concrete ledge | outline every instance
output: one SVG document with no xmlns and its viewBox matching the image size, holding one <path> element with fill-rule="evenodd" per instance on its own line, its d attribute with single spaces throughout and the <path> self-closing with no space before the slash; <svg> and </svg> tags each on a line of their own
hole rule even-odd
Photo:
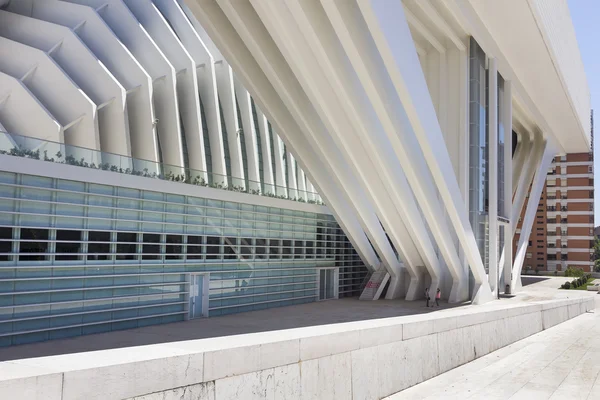
<svg viewBox="0 0 600 400">
<path fill-rule="evenodd" d="M 586 312 L 595 309 L 594 298 L 551 300 L 525 304 L 495 304 L 449 310 L 439 313 L 390 318 L 233 336 L 74 354 L 18 360 L 0 363 L 0 398 L 13 399 L 19 398 L 53 400 L 90 399 L 119 399 L 158 400 L 175 398 L 194 399 L 309 398 L 330 399 L 378 399 L 392 394 Z"/>
</svg>

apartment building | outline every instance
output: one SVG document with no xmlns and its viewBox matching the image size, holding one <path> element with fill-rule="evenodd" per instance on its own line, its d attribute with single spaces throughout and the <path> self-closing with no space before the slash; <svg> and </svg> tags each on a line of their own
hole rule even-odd
<svg viewBox="0 0 600 400">
<path fill-rule="evenodd" d="M 580 268 L 587 272 L 592 271 L 593 267 L 594 211 L 594 188 L 593 153 L 573 153 L 555 157 L 550 167 L 539 203 L 529 239 L 523 271 L 563 271 L 569 267 Z M 522 214 L 514 240 L 515 250 L 521 232 Z"/>
</svg>

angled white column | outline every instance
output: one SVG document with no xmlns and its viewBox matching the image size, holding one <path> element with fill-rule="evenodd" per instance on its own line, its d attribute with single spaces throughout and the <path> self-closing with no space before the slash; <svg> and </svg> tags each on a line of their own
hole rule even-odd
<svg viewBox="0 0 600 400">
<path fill-rule="evenodd" d="M 384 65 L 384 70 L 378 65 L 370 74 L 377 75 L 389 74 L 393 86 L 400 99 L 408 124 L 407 128 L 414 134 L 442 200 L 469 263 L 475 282 L 473 301 L 477 303 L 489 301 L 492 297 L 488 281 L 468 215 L 447 150 L 444 145 L 443 138 L 431 99 L 427 94 L 427 89 L 414 44 L 404 14 L 401 2 L 389 2 L 382 0 L 358 0 L 358 4 Z M 358 30 L 355 24 L 361 24 L 354 19 L 352 30 Z M 394 38 L 393 47 L 389 41 L 389 38 Z M 353 13 L 357 10 L 348 7 Z"/>
<path fill-rule="evenodd" d="M 307 175 L 306 178 L 307 195 L 309 200 L 316 200 L 316 194 L 314 186 L 310 181 L 310 180 Z"/>
<path fill-rule="evenodd" d="M 297 179 L 296 162 L 294 156 L 288 151 L 286 156 L 287 168 L 287 178 L 289 198 L 293 199 L 297 199 L 299 198 L 298 194 Z"/>
<path fill-rule="evenodd" d="M 533 133 L 534 138 L 529 147 L 527 154 L 524 154 L 522 167 L 518 179 L 516 192 L 513 199 L 512 208 L 512 214 L 518 219 L 520 216 L 528 194 L 536 169 L 538 161 L 541 156 L 540 149 L 543 144 L 544 139 L 541 133 Z M 512 228 L 512 233 L 514 234 L 517 228 L 517 224 L 515 223 Z"/>
<path fill-rule="evenodd" d="M 268 120 L 261 110 L 259 106 L 255 104 L 258 123 L 258 129 L 260 136 L 260 140 L 262 152 L 263 170 L 263 192 L 267 194 L 270 193 L 274 195 L 276 193 L 274 173 L 272 160 L 274 156 L 271 151 L 271 136 L 268 127 Z"/>
<path fill-rule="evenodd" d="M 182 128 L 181 143 L 185 140 L 184 151 L 184 162 L 187 152 L 187 157 L 191 178 L 194 179 L 198 177 L 207 178 L 206 169 L 206 160 L 200 110 L 198 87 L 198 82 L 195 63 L 169 26 L 154 4 L 149 0 L 128 0 L 124 2 L 152 38 L 176 70 L 177 97 Z M 224 176 L 219 178 L 219 183 L 227 184 L 227 178 Z M 215 174 L 220 172 L 212 170 Z M 175 139 L 171 136 L 171 140 Z"/>
<path fill-rule="evenodd" d="M 102 20 L 95 10 L 91 7 L 54 0 L 43 1 L 35 0 L 31 12 L 32 17 L 68 27 L 72 29 L 85 44 L 116 78 L 127 91 L 127 106 L 128 121 L 131 110 L 131 120 L 134 126 L 130 126 L 129 133 L 137 137 L 127 138 L 127 147 L 123 143 L 123 137 L 110 144 L 110 151 L 116 154 L 131 155 L 142 158 L 151 157 L 157 153 L 152 153 L 154 140 L 152 133 L 146 130 L 152 122 L 152 106 L 150 90 L 151 83 L 150 78 L 139 64 Z M 135 149 L 137 154 L 130 153 Z M 108 139 L 104 144 L 108 145 Z"/>
<path fill-rule="evenodd" d="M 7 74 L 0 72 L 0 121 L 3 131 L 10 133 L 34 138 L 33 143 L 24 143 L 24 147 L 30 150 L 35 150 L 34 146 L 38 144 L 35 138 L 51 141 L 57 143 L 63 143 L 64 139 L 62 126 L 53 116 L 32 94 L 21 81 Z M 11 146 L 0 150 L 10 151 L 13 145 L 15 139 L 3 140 L 3 146 Z M 48 158 L 55 157 L 56 151 L 60 150 L 60 147 L 53 151 L 48 151 Z M 29 147 L 28 144 L 34 144 Z"/>
<path fill-rule="evenodd" d="M 0 38 L 0 71 L 19 79 L 37 99 L 54 117 L 64 128 L 64 143 L 68 145 L 77 146 L 85 149 L 100 150 L 97 108 L 95 103 L 82 91 L 72 81 L 45 52 L 5 38 Z M 71 155 L 84 158 L 86 162 L 99 164 L 100 160 L 99 153 L 70 148 Z"/>
<path fill-rule="evenodd" d="M 203 135 L 208 135 L 209 139 L 212 169 L 213 173 L 222 175 L 226 174 L 225 160 L 223 144 L 221 117 L 223 111 L 227 128 L 230 150 L 233 142 L 229 131 L 232 121 L 231 110 L 227 110 L 225 106 L 221 111 L 221 105 L 226 106 L 230 103 L 222 101 L 220 105 L 217 85 L 218 75 L 215 71 L 215 58 L 220 56 L 210 49 L 201 37 L 197 30 L 178 3 L 174 0 L 153 0 L 154 4 L 168 21 L 171 27 L 176 33 L 179 39 L 196 65 L 198 89 L 204 111 L 204 116 L 208 132 L 203 132 Z M 231 155 L 231 161 L 233 176 L 241 177 L 235 163 L 235 158 Z M 240 181 L 238 180 L 234 184 L 240 187 Z M 233 120 L 237 125 L 237 115 Z M 225 98 L 231 97 L 227 92 Z"/>
<path fill-rule="evenodd" d="M 180 134 L 172 135 L 180 131 L 180 123 L 175 82 L 175 70 L 154 42 L 140 24 L 122 0 L 70 0 L 68 1 L 93 6 L 104 21 L 151 78 L 151 83 L 148 87 L 140 86 L 138 90 L 133 90 L 128 93 L 128 106 L 130 123 L 136 123 L 136 129 L 131 128 L 132 136 L 132 148 L 133 154 L 147 154 L 140 158 L 156 161 L 162 160 L 165 164 L 176 167 L 183 167 L 183 157 L 180 138 Z M 146 99 L 147 95 L 151 99 L 150 108 L 150 120 L 148 116 L 147 107 L 141 108 L 139 97 Z M 182 172 L 181 168 L 166 168 L 177 174 Z M 151 135 L 153 139 L 144 139 L 145 135 Z"/>
<path fill-rule="evenodd" d="M 329 174 L 338 182 L 345 195 L 351 202 L 366 234 L 382 259 L 385 267 L 393 277 L 397 276 L 400 266 L 380 223 L 364 192 L 354 184 L 355 180 L 349 172 L 348 165 L 343 159 L 340 152 L 329 136 L 321 136 L 326 128 L 313 107 L 290 68 L 286 63 L 276 45 L 271 39 L 267 31 L 253 23 L 255 12 L 248 4 L 223 0 L 219 0 L 219 4 L 264 70 L 268 70 L 267 76 L 272 83 L 303 131 L 306 135 L 312 149 L 326 166 L 326 170 L 319 172 Z M 276 158 L 277 176 L 282 175 L 279 168 Z M 283 155 L 282 146 L 276 152 Z M 278 132 L 282 134 L 288 135 L 288 132 Z M 274 140 L 278 140 L 274 132 Z"/>
<path fill-rule="evenodd" d="M 488 249 L 488 263 L 487 267 L 489 276 L 489 282 L 492 292 L 497 295 L 499 274 L 498 267 L 499 258 L 498 251 L 498 117 L 498 73 L 495 58 L 489 58 L 488 63 L 488 159 Z"/>
<path fill-rule="evenodd" d="M 276 195 L 281 196 L 288 197 L 287 187 L 286 182 L 285 169 L 284 167 L 285 163 L 284 156 L 285 158 L 284 145 L 281 139 L 275 130 L 272 130 L 272 135 L 273 145 L 275 153 L 274 156 L 275 164 L 276 172 L 275 170 L 276 182 Z"/>
<path fill-rule="evenodd" d="M 525 161 L 527 157 L 531 154 L 533 143 L 530 137 L 530 132 L 519 132 L 518 137 L 519 141 L 513 158 L 513 168 L 511 177 L 512 179 L 512 186 L 511 190 L 514 196 L 519 188 L 519 183 L 523 176 L 523 170 Z"/>
<path fill-rule="evenodd" d="M 348 164 L 359 178 L 357 184 L 363 186 L 371 202 L 377 206 L 377 213 L 387 233 L 392 239 L 397 250 L 402 254 L 404 263 L 410 269 L 411 283 L 407 297 L 411 299 L 422 294 L 421 283 L 424 262 L 396 209 L 399 205 L 403 213 L 412 207 L 415 217 L 411 229 L 423 234 L 428 246 L 430 260 L 427 264 L 434 267 L 431 274 L 436 288 L 440 277 L 439 264 L 425 230 L 407 182 L 396 159 L 390 154 L 389 143 L 376 134 L 383 130 L 373 117 L 374 113 L 368 103 L 356 100 L 365 98 L 364 92 L 358 92 L 359 85 L 351 83 L 357 79 L 352 71 L 343 71 L 348 64 L 344 62 L 342 49 L 333 45 L 333 30 L 321 21 L 313 26 L 307 14 L 313 16 L 323 12 L 313 3 L 289 1 L 287 10 L 282 3 L 270 3 L 271 10 L 261 10 L 272 15 L 263 15 L 262 20 L 280 24 L 278 32 L 273 32 L 271 36 L 280 40 L 279 48 L 290 46 L 286 54 L 298 77 L 304 77 L 301 81 L 320 114 L 337 146 L 343 150 Z M 397 290 L 397 282 L 393 278 L 391 293 Z M 315 59 L 316 63 L 302 63 L 302 59 Z M 374 165 L 368 154 L 377 154 Z M 266 3 L 254 2 L 256 8 Z M 357 129 L 363 135 L 360 139 L 357 135 Z M 389 187 L 397 188 L 391 194 Z M 400 276 L 400 270 L 395 275 Z"/>
<path fill-rule="evenodd" d="M 227 0 L 218 2 L 224 11 L 233 22 L 234 26 L 263 68 L 271 71 L 266 75 L 281 95 L 283 100 L 303 131 L 307 133 L 307 138 L 313 151 L 324 164 L 326 168 L 318 173 L 325 173 L 334 178 L 342 189 L 343 194 L 351 203 L 363 229 L 382 258 L 384 265 L 390 274 L 397 275 L 398 261 L 390 245 L 378 219 L 361 190 L 354 184 L 346 164 L 343 160 L 339 151 L 328 138 L 318 137 L 325 128 L 309 102 L 301 88 L 273 42 L 268 39 L 268 33 L 262 28 L 251 24 L 253 11 L 246 3 L 234 3 Z M 276 176 L 283 175 L 283 168 L 277 165 L 279 156 L 276 160 Z M 282 148 L 275 148 L 276 153 L 282 154 Z M 272 140 L 278 141 L 274 130 Z M 257 42 L 258 36 L 267 40 Z M 290 139 L 288 132 L 280 132 L 286 135 Z"/>
<path fill-rule="evenodd" d="M 400 163 L 435 238 L 446 261 L 453 279 L 453 284 L 450 294 L 450 301 L 455 302 L 468 300 L 468 279 L 463 269 L 442 209 L 439 203 L 435 187 L 409 121 L 392 83 L 377 53 L 374 44 L 361 39 L 370 35 L 358 9 L 351 7 L 349 3 L 321 1 L 323 5 L 368 96 Z M 429 97 L 425 84 L 424 91 L 419 94 Z M 443 145 L 443 138 L 439 137 L 438 144 Z M 410 32 L 404 32 L 411 42 Z M 429 118 L 436 119 L 434 111 Z"/>
<path fill-rule="evenodd" d="M 529 238 L 542 191 L 546 181 L 547 172 L 556 153 L 554 147 L 547 141 L 542 139 L 535 142 L 534 147 L 535 155 L 528 160 L 528 164 L 532 164 L 535 175 L 531 188 L 526 210 L 523 218 L 519 240 L 515 254 L 514 263 L 512 267 L 511 290 L 516 291 L 521 287 L 521 272 L 527 249 Z"/>
<path fill-rule="evenodd" d="M 254 54 L 250 52 L 219 6 L 214 3 L 203 3 L 201 8 L 196 2 L 190 4 L 191 10 L 214 40 L 230 63 L 243 84 L 250 91 L 258 106 L 263 105 L 274 125 L 287 136 L 286 141 L 292 152 L 297 155 L 300 166 L 306 171 L 306 166 L 310 165 L 312 171 L 322 171 L 324 167 L 307 142 L 297 124 L 266 76 L 257 63 Z M 341 188 L 332 181 L 330 175 L 316 173 L 313 177 L 319 188 L 324 194 L 327 203 L 358 253 L 369 269 L 373 270 L 379 262 L 366 237 L 347 198 L 341 197 Z"/>
<path fill-rule="evenodd" d="M 47 53 L 61 68 L 86 94 L 98 107 L 100 145 L 101 151 L 119 154 L 130 155 L 129 126 L 126 103 L 126 90 L 106 68 L 69 28 L 63 26 L 5 11 L 0 11 L 0 36 L 7 38 L 38 49 Z"/>
<path fill-rule="evenodd" d="M 297 167 L 297 180 L 298 186 L 299 198 L 305 200 L 303 201 L 308 201 L 308 196 L 306 182 L 306 177 L 303 169 L 298 166 Z"/>
<path fill-rule="evenodd" d="M 226 64 L 225 60 L 221 60 L 216 66 L 217 87 L 218 87 L 221 111 L 223 115 L 228 142 L 231 173 L 233 181 L 232 185 L 245 187 L 244 174 L 241 146 L 241 142 L 239 132 L 241 128 L 238 119 L 235 95 L 233 72 L 229 64 Z"/>
<path fill-rule="evenodd" d="M 362 190 L 354 184 L 354 180 L 349 172 L 347 164 L 342 158 L 339 150 L 329 138 L 320 136 L 326 128 L 316 112 L 274 43 L 269 38 L 268 32 L 261 27 L 252 23 L 256 15 L 251 7 L 244 3 L 233 2 L 226 0 L 220 0 L 219 4 L 249 48 L 263 69 L 268 71 L 267 76 L 270 80 L 307 137 L 313 151 L 324 164 L 326 168 L 317 174 L 328 174 L 338 181 L 345 197 L 349 199 L 358 217 L 362 227 L 380 256 L 386 269 L 393 277 L 397 276 L 400 268 L 399 262 L 396 257 L 379 221 Z M 290 140 L 289 132 L 278 132 L 283 135 L 287 135 L 286 140 Z M 277 165 L 276 176 L 282 175 Z M 277 140 L 274 130 L 274 140 Z M 279 153 L 283 154 L 280 146 Z M 301 157 L 299 153 L 293 152 Z"/>
<path fill-rule="evenodd" d="M 234 75 L 234 84 L 236 95 L 241 117 L 242 127 L 244 134 L 245 143 L 243 144 L 246 148 L 246 152 L 248 168 L 248 175 L 249 189 L 255 191 L 260 190 L 261 186 L 259 165 L 259 161 L 257 139 L 257 135 L 252 108 L 252 99 L 248 92 Z"/>
</svg>

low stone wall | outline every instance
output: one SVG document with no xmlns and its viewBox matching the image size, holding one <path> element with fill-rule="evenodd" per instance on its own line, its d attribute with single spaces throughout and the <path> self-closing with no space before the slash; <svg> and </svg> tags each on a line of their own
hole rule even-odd
<svg viewBox="0 0 600 400">
<path fill-rule="evenodd" d="M 531 335 L 594 309 L 593 296 L 575 299 L 553 300 L 524 304 L 498 303 L 491 305 L 468 307 L 428 314 L 225 337 L 21 360 L 0 363 L 0 399 L 41 399 L 48 400 L 103 399 L 167 400 L 172 399 L 196 400 L 255 399 L 378 399 L 395 393 Z"/>
</svg>

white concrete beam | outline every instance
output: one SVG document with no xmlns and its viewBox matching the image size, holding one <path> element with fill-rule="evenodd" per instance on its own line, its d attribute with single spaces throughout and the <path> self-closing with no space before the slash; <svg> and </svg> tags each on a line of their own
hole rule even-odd
<svg viewBox="0 0 600 400">
<path fill-rule="evenodd" d="M 362 228 L 382 257 L 385 267 L 391 268 L 390 264 L 397 261 L 386 238 L 380 223 L 365 197 L 364 193 L 354 184 L 352 179 L 338 149 L 334 145 L 329 138 L 323 138 L 319 136 L 325 128 L 287 64 L 266 30 L 261 26 L 254 24 L 256 15 L 254 11 L 249 5 L 242 3 L 234 3 L 228 0 L 219 0 L 219 4 L 263 69 L 269 72 L 267 76 L 278 92 L 309 141 L 311 149 L 325 165 L 325 169 L 315 172 L 315 176 L 322 174 L 333 177 L 342 190 L 342 194 L 347 198 L 359 219 Z M 286 141 L 290 140 L 290 133 L 281 131 L 280 134 L 287 135 Z M 278 156 L 276 162 L 276 175 L 280 176 L 280 170 L 277 164 Z M 277 140 L 275 129 L 273 135 L 273 140 Z M 275 152 L 281 154 L 281 149 L 275 148 Z M 388 271 L 393 274 L 393 270 Z"/>
<path fill-rule="evenodd" d="M 412 3 L 415 4 L 428 16 L 435 25 L 438 28 L 445 34 L 460 51 L 466 51 L 467 49 L 465 45 L 457 34 L 454 30 L 448 23 L 440 14 L 438 10 L 433 6 L 430 0 L 417 0 Z"/>
<path fill-rule="evenodd" d="M 296 166 L 296 162 L 294 156 L 288 151 L 286 156 L 287 168 L 287 178 L 289 198 L 294 199 L 299 199 L 298 193 L 297 176 Z"/>
<path fill-rule="evenodd" d="M 151 83 L 128 95 L 128 110 L 132 115 L 128 118 L 138 126 L 132 130 L 132 149 L 134 154 L 146 154 L 143 159 L 154 161 L 162 160 L 167 165 L 179 167 L 183 167 L 183 157 L 180 138 L 180 124 L 175 81 L 175 70 L 145 30 L 122 0 L 69 0 L 69 1 L 94 7 L 103 20 L 151 78 Z M 150 99 L 150 106 L 141 107 L 144 103 L 139 102 L 138 96 L 144 99 Z M 141 135 L 136 136 L 133 132 L 139 132 L 145 135 L 151 135 L 151 139 L 146 139 Z M 172 172 L 180 174 L 182 168 L 174 168 Z M 148 118 L 148 108 L 151 113 Z"/>
<path fill-rule="evenodd" d="M 443 144 L 443 137 L 430 97 L 426 95 L 427 91 L 426 85 L 407 22 L 404 16 L 403 8 L 400 3 L 389 3 L 383 0 L 358 0 L 358 4 L 385 67 L 382 71 L 379 66 L 377 70 L 389 74 L 393 86 L 401 101 L 400 107 L 404 109 L 409 129 L 415 135 L 454 228 L 468 260 L 475 281 L 474 302 L 485 302 L 491 299 L 491 293 L 481 258 L 456 177 L 453 173 L 452 165 L 447 150 Z M 394 38 L 393 46 L 390 42 L 390 38 Z"/>
<path fill-rule="evenodd" d="M 260 140 L 262 152 L 263 170 L 263 192 L 266 193 L 276 194 L 275 180 L 272 160 L 275 156 L 271 151 L 271 137 L 268 126 L 269 124 L 266 117 L 257 104 L 255 104 L 255 108 L 258 122 L 258 132 L 260 136 Z"/>
<path fill-rule="evenodd" d="M 100 150 L 97 109 L 95 103 L 75 84 L 45 52 L 5 38 L 0 38 L 0 71 L 19 79 L 35 68 L 34 72 L 28 75 L 27 79 L 23 82 L 28 89 L 65 129 L 64 138 L 64 144 L 94 150 Z M 98 163 L 100 159 L 99 154 L 94 154 L 88 151 L 84 161 Z M 79 157 L 81 157 L 82 151 L 78 151 Z"/>
<path fill-rule="evenodd" d="M 291 31 L 286 43 L 304 36 L 306 43 L 298 43 L 291 53 L 302 59 L 316 59 L 318 63 L 306 65 L 306 72 L 299 71 L 296 75 L 305 75 L 303 85 L 311 91 L 314 104 L 318 104 L 322 119 L 327 121 L 337 146 L 345 151 L 345 157 L 358 179 L 357 183 L 363 186 L 370 200 L 376 207 L 379 218 L 402 258 L 410 273 L 412 282 L 407 297 L 411 299 L 421 295 L 422 277 L 425 264 L 437 288 L 441 274 L 438 260 L 436 256 L 406 179 L 396 158 L 370 104 L 364 100 L 367 96 L 360 88 L 356 75 L 350 68 L 342 48 L 336 40 L 332 27 L 322 22 L 325 17 L 323 11 L 309 3 L 288 0 L 288 14 L 277 14 L 277 20 L 281 21 L 289 31 L 293 23 L 284 21 L 293 16 L 300 31 L 296 33 Z M 301 61 L 297 59 L 289 63 L 297 66 Z M 411 226 L 410 234 L 405 224 Z M 320 12 L 321 16 L 315 19 L 307 18 L 318 16 Z M 407 214 L 412 214 L 412 219 Z"/>
<path fill-rule="evenodd" d="M 24 84 L 17 79 L 7 74 L 0 72 L 0 123 L 2 123 L 2 130 L 8 133 L 30 137 L 35 144 L 30 146 L 25 143 L 25 147 L 31 150 L 39 144 L 35 139 L 47 140 L 56 143 L 64 143 L 64 138 L 62 126 L 54 117 L 25 86 Z M 10 151 L 15 140 L 11 138 L 8 142 L 4 141 L 1 150 Z M 48 153 L 48 157 L 55 157 L 56 151 L 60 150 L 60 146 L 57 150 Z"/>
<path fill-rule="evenodd" d="M 546 181 L 547 172 L 552 160 L 556 154 L 554 147 L 547 141 L 543 139 L 535 142 L 534 147 L 536 155 L 528 159 L 528 164 L 532 164 L 535 174 L 531 188 L 530 194 L 522 224 L 519 240 L 515 254 L 511 280 L 511 291 L 517 291 L 521 286 L 521 272 L 527 249 L 529 238 L 539 203 L 539 200 Z"/>
<path fill-rule="evenodd" d="M 234 86 L 236 94 L 237 102 L 240 111 L 242 127 L 244 134 L 246 150 L 248 169 L 248 173 L 249 189 L 254 190 L 260 190 L 261 186 L 258 151 L 257 140 L 257 135 L 252 108 L 252 99 L 248 92 L 234 74 Z"/>
<path fill-rule="evenodd" d="M 145 29 L 175 69 L 176 73 L 176 82 L 179 117 L 182 122 L 182 133 L 181 142 L 186 142 L 187 154 L 191 178 L 199 176 L 207 180 L 206 160 L 200 110 L 200 100 L 198 90 L 198 81 L 195 63 L 155 5 L 149 0 L 128 0 L 124 2 Z M 213 169 L 213 173 L 222 175 L 218 182 L 227 185 L 227 178 L 224 171 Z M 171 133 L 170 140 L 177 140 Z M 184 158 L 186 150 L 184 148 Z"/>
<path fill-rule="evenodd" d="M 80 40 L 71 30 L 63 26 L 5 11 L 0 11 L 0 36 L 7 38 L 38 49 L 47 53 L 61 68 L 86 94 L 96 105 L 107 104 L 98 113 L 100 141 L 100 149 L 106 152 L 131 156 L 129 133 L 129 123 L 127 113 L 125 89 L 110 72 Z"/>
<path fill-rule="evenodd" d="M 237 115 L 232 114 L 231 95 L 227 80 L 221 84 L 221 96 L 220 96 L 217 82 L 222 79 L 220 71 L 229 66 L 215 65 L 215 59 L 176 0 L 153 0 L 157 8 L 167 20 L 181 42 L 196 65 L 198 89 L 204 111 L 208 132 L 203 132 L 203 135 L 208 135 L 209 139 L 212 167 L 213 172 L 222 173 L 225 158 L 222 133 L 223 129 L 221 122 L 221 111 L 224 115 L 229 143 L 232 175 L 237 178 L 233 184 L 244 187 L 243 172 L 241 168 L 241 153 L 236 149 L 237 123 Z M 220 105 L 218 97 L 222 99 Z"/>
<path fill-rule="evenodd" d="M 211 35 L 211 37 L 219 47 L 234 69 L 240 80 L 251 93 L 258 106 L 264 105 L 274 124 L 279 130 L 287 135 L 287 144 L 292 152 L 297 155 L 300 166 L 306 170 L 306 165 L 310 165 L 312 169 L 318 171 L 324 167 L 311 149 L 296 123 L 269 81 L 266 75 L 257 63 L 255 56 L 247 47 L 219 6 L 214 3 L 203 3 L 201 8 L 195 1 L 189 4 L 193 13 Z M 325 173 L 313 176 L 324 191 L 327 203 L 331 208 L 334 215 L 348 236 L 351 242 L 363 261 L 371 270 L 378 264 L 378 260 L 358 222 L 349 204 L 349 200 L 340 196 L 340 189 Z"/>
<path fill-rule="evenodd" d="M 353 65 L 392 146 L 413 191 L 450 270 L 453 280 L 453 285 L 450 295 L 450 301 L 465 301 L 468 297 L 468 283 L 449 230 L 445 222 L 445 218 L 437 197 L 436 191 L 412 128 L 399 98 L 380 58 L 376 53 L 375 43 L 363 40 L 370 35 L 358 8 L 342 1 L 330 2 L 322 1 L 323 6 L 331 21 L 349 58 Z M 424 83 L 420 96 L 424 95 L 430 100 L 427 87 Z M 412 44 L 412 39 L 406 25 L 407 32 L 403 32 Z M 437 120 L 435 112 L 431 112 L 428 117 Z M 414 66 L 419 69 L 422 79 L 422 72 L 418 63 Z M 442 146 L 444 141 L 440 134 L 439 142 Z"/>
</svg>

